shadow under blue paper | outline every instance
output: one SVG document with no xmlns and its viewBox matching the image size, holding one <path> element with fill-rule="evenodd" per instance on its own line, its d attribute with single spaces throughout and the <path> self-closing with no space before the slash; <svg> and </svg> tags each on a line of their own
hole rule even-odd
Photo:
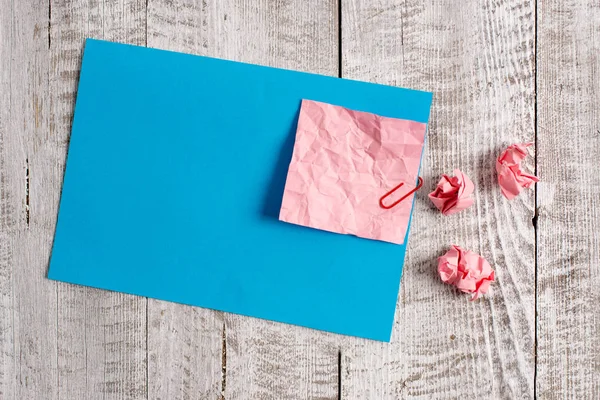
<svg viewBox="0 0 600 400">
<path fill-rule="evenodd" d="M 262 214 L 264 217 L 271 218 L 278 220 L 289 167 L 292 157 L 300 109 L 300 104 L 298 110 L 284 142 L 282 146 L 269 183 L 264 196 Z"/>
</svg>

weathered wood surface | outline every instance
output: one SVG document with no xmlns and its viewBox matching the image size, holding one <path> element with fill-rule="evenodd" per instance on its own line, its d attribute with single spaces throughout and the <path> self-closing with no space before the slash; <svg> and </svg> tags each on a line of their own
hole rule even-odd
<svg viewBox="0 0 600 400">
<path fill-rule="evenodd" d="M 267 0 L 122 0 L 22 1 L 0 0 L 0 399 L 306 399 L 497 398 L 594 398 L 600 396 L 600 299 L 596 288 L 600 283 L 599 198 L 600 110 L 600 8 L 594 1 L 547 1 L 536 3 L 524 0 L 469 0 L 458 5 L 453 1 L 345 0 L 337 1 Z M 432 208 L 423 189 L 418 198 L 391 344 L 383 344 L 197 308 L 52 282 L 45 278 L 54 229 L 67 148 L 83 42 L 86 36 L 173 50 L 434 91 L 435 95 L 423 173 L 429 190 L 441 174 L 458 167 L 472 177 L 477 187 L 475 207 L 454 217 L 443 217 Z M 498 280 L 487 297 L 473 303 L 437 281 L 435 259 L 452 242 L 482 253 L 496 268 Z M 493 170 L 493 159 L 507 143 L 536 140 L 537 166 L 529 159 L 543 180 L 536 189 L 509 203 L 499 194 Z"/>
<path fill-rule="evenodd" d="M 0 259 L 0 290 L 2 312 L 0 322 L 0 346 L 2 350 L 0 371 L 0 398 L 19 399 L 57 399 L 59 388 L 57 362 L 57 283 L 48 281 L 45 277 L 53 234 L 55 216 L 53 211 L 59 198 L 61 179 L 57 163 L 64 162 L 64 152 L 56 149 L 64 144 L 55 143 L 51 133 L 49 84 L 48 80 L 50 64 L 48 25 L 48 3 L 40 1 L 17 2 L 1 0 L 0 5 L 0 131 L 0 191 L 0 232 L 2 255 Z"/>
<path fill-rule="evenodd" d="M 538 346 L 537 353 L 537 393 L 539 398 L 600 399 L 600 264 L 600 2 L 550 0 L 541 2 L 538 11 L 538 92 L 538 173 L 542 181 L 538 186 L 538 220 L 537 243 L 538 252 L 537 281 Z"/>
</svg>

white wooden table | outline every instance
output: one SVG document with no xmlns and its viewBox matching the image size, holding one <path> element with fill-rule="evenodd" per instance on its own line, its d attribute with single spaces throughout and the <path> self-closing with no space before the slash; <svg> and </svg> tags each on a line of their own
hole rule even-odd
<svg viewBox="0 0 600 400">
<path fill-rule="evenodd" d="M 0 0 L 0 399 L 424 399 L 599 399 L 600 393 L 600 3 L 595 0 L 285 0 Z M 385 344 L 223 313 L 49 281 L 45 278 L 53 237 L 84 38 L 91 37 L 433 91 L 435 95 L 424 166 L 425 188 L 418 194 L 410 243 L 398 304 L 392 344 Z M 496 268 L 497 280 L 488 296 L 472 303 L 436 278 L 435 260 L 452 242 L 483 254 Z M 542 182 L 510 203 L 502 197 L 496 184 L 494 158 L 505 145 L 534 140 L 536 155 L 527 162 Z M 476 182 L 475 205 L 467 212 L 444 218 L 425 197 L 440 175 L 459 167 Z"/>
</svg>

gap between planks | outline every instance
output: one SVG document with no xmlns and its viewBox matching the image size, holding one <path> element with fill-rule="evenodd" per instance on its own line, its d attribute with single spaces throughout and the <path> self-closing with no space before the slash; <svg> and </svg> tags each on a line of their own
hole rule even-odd
<svg viewBox="0 0 600 400">
<path fill-rule="evenodd" d="M 532 219 L 532 223 L 534 230 L 534 316 L 534 330 L 533 357 L 534 361 L 533 378 L 533 398 L 537 400 L 537 389 L 538 337 L 538 295 L 537 291 L 538 287 L 538 216 L 538 183 L 534 183 L 534 215 Z M 533 112 L 534 146 L 535 150 L 534 157 L 534 175 L 539 177 L 538 172 L 538 86 L 537 88 L 538 75 L 538 0 L 534 0 L 534 31 L 533 58 L 534 69 L 533 84 Z"/>
<path fill-rule="evenodd" d="M 221 391 L 221 400 L 225 400 L 226 385 L 227 367 L 227 347 L 226 328 L 226 324 L 224 320 L 222 330 L 222 364 L 221 368 L 222 372 Z"/>
</svg>

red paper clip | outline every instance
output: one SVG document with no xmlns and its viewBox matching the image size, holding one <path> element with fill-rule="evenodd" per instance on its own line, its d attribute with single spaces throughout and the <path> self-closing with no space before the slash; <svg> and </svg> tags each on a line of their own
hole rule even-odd
<svg viewBox="0 0 600 400">
<path fill-rule="evenodd" d="M 392 208 L 415 192 L 422 187 L 423 183 L 423 179 L 420 177 L 418 177 L 418 184 L 414 189 L 410 191 L 401 198 L 392 204 L 388 206 L 384 205 L 383 202 L 387 197 L 391 195 L 398 189 L 404 185 L 404 181 L 395 187 L 383 196 L 380 198 L 379 203 L 382 208 L 386 209 L 390 209 Z"/>
</svg>

